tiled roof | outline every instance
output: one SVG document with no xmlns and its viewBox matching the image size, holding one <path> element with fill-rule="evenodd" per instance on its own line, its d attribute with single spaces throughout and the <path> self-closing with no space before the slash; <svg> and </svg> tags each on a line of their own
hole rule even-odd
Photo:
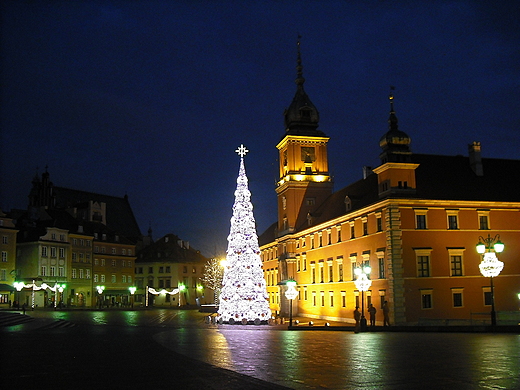
<svg viewBox="0 0 520 390">
<path fill-rule="evenodd" d="M 209 260 L 202 255 L 199 251 L 189 246 L 187 242 L 180 240 L 178 236 L 171 234 L 167 234 L 167 235 L 139 251 L 137 255 L 136 263 L 164 262 L 181 263 L 205 263 Z"/>
<path fill-rule="evenodd" d="M 482 158 L 484 176 L 477 176 L 473 171 L 468 157 L 419 154 L 411 154 L 411 162 L 419 164 L 416 170 L 416 193 L 410 197 L 419 199 L 467 201 L 501 201 L 520 202 L 520 194 L 514 184 L 520 182 L 520 160 Z M 353 183 L 331 194 L 316 210 L 312 215 L 312 225 L 317 225 L 346 214 L 345 197 L 349 197 L 351 201 L 351 211 L 363 208 L 379 201 L 377 174 L 370 174 L 366 178 Z M 276 232 L 276 222 L 258 237 L 260 245 L 265 245 L 274 241 Z M 310 225 L 306 222 L 296 228 L 296 232 L 306 229 Z"/>
<path fill-rule="evenodd" d="M 68 208 L 91 201 L 106 203 L 106 224 L 108 228 L 126 237 L 135 241 L 141 237 L 141 233 L 130 205 L 126 196 L 124 197 L 118 197 L 77 190 L 60 187 L 53 187 L 56 198 L 56 208 Z"/>
</svg>

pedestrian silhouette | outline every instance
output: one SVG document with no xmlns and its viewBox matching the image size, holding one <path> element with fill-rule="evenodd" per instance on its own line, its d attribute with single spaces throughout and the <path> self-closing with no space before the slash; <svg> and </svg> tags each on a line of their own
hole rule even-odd
<svg viewBox="0 0 520 390">
<path fill-rule="evenodd" d="M 358 308 L 357 305 L 353 313 L 355 321 L 355 325 L 357 329 L 360 325 L 361 314 L 359 310 L 359 306 Z"/>
<path fill-rule="evenodd" d="M 387 300 L 386 302 L 385 300 L 382 309 L 383 309 L 384 321 L 384 326 L 390 326 L 389 315 L 389 308 Z"/>
<path fill-rule="evenodd" d="M 369 312 L 370 320 L 370 326 L 375 326 L 375 322 L 376 314 L 377 310 L 376 309 L 373 305 L 374 304 L 370 304 L 368 311 Z"/>
</svg>

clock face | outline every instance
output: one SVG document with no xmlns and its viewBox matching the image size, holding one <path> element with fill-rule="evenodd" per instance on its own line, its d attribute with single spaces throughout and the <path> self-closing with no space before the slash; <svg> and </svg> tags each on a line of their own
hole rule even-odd
<svg viewBox="0 0 520 390">
<path fill-rule="evenodd" d="M 310 159 L 310 161 L 314 162 L 315 160 L 315 148 L 313 147 L 301 147 L 301 160 L 304 161 Z"/>
</svg>

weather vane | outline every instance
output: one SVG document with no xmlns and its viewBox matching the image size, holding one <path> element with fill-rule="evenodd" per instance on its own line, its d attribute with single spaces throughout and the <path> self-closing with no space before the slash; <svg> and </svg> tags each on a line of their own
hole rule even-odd
<svg viewBox="0 0 520 390">
<path fill-rule="evenodd" d="M 241 144 L 239 148 L 236 150 L 235 151 L 242 159 L 249 151 Z"/>
</svg>

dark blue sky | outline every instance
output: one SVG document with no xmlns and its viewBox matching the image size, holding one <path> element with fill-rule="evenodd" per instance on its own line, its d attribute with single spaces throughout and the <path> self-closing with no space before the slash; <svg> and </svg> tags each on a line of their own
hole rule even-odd
<svg viewBox="0 0 520 390">
<path fill-rule="evenodd" d="M 400 128 L 412 137 L 412 152 L 467 156 L 467 144 L 481 140 L 483 157 L 519 159 L 520 155 L 520 1 L 401 1 L 395 0 L 301 1 L 103 1 L 2 1 L 1 39 L 1 209 L 25 208 L 33 176 L 47 165 L 54 185 L 118 196 L 127 194 L 142 231 L 146 232 L 151 222 L 155 238 L 174 232 L 208 256 L 220 255 L 226 248 L 240 158 L 233 152 L 242 142 L 250 151 L 245 161 L 259 235 L 276 219 L 277 143 L 284 134 L 283 113 L 296 91 L 296 38 L 300 33 L 306 91 L 320 112 L 320 129 L 329 136 L 329 162 L 337 190 L 362 177 L 362 165 L 378 166 L 379 140 L 387 129 L 389 85 L 395 86 L 395 106 Z"/>
</svg>

